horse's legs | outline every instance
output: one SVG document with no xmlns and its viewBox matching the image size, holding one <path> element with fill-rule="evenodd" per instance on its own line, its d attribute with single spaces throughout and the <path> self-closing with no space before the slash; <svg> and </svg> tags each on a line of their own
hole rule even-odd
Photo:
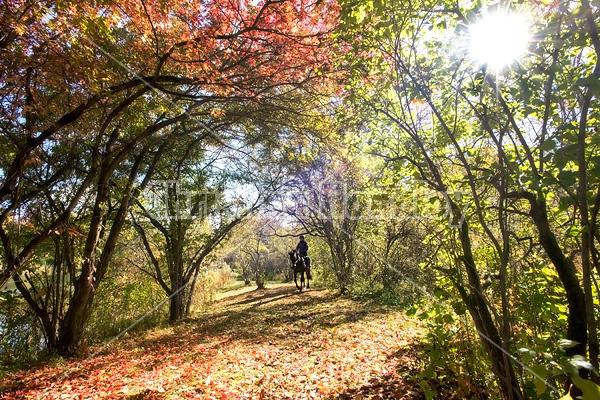
<svg viewBox="0 0 600 400">
<path fill-rule="evenodd" d="M 301 287 L 304 288 L 305 286 L 305 276 L 304 278 L 305 273 L 303 270 L 301 273 Z"/>
<path fill-rule="evenodd" d="M 310 280 L 309 275 L 310 277 L 310 273 L 311 272 L 307 271 L 306 282 L 306 288 L 309 289 L 310 287 Z"/>
<path fill-rule="evenodd" d="M 297 276 L 298 272 L 296 271 L 294 271 L 294 281 L 297 289 L 300 290 L 301 290 L 301 287 L 298 286 L 297 280 Z"/>
</svg>

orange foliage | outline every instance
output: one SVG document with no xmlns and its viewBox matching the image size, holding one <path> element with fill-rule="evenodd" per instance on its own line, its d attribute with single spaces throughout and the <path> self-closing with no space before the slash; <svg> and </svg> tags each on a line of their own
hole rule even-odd
<svg viewBox="0 0 600 400">
<path fill-rule="evenodd" d="M 68 104 L 77 104 L 93 93 L 136 77 L 142 77 L 149 82 L 159 76 L 171 76 L 173 85 L 185 84 L 187 93 L 198 98 L 214 97 L 218 98 L 229 97 L 256 98 L 265 92 L 283 85 L 300 83 L 317 75 L 317 70 L 329 70 L 331 62 L 327 45 L 330 31 L 336 26 L 339 8 L 335 0 L 308 2 L 301 0 L 210 0 L 137 0 L 117 2 L 99 0 L 90 2 L 19 0 L 7 0 L 0 10 L 0 86 L 4 116 L 8 117 L 28 111 L 64 114 L 65 103 L 56 101 L 61 94 L 69 94 Z"/>
</svg>

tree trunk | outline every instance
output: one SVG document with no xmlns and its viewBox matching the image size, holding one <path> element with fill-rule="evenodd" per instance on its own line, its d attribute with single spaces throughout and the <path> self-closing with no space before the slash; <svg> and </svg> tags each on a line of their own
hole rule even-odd
<svg viewBox="0 0 600 400">
<path fill-rule="evenodd" d="M 258 290 L 266 289 L 265 288 L 265 282 L 263 277 L 262 274 L 259 274 L 256 278 L 257 291 Z"/>
<path fill-rule="evenodd" d="M 58 354 L 65 356 L 70 356 L 75 355 L 80 348 L 84 338 L 85 328 L 91 314 L 94 295 L 95 294 L 91 276 L 87 277 L 81 276 L 77 282 L 74 294 L 69 307 L 61 324 L 59 330 L 59 339 L 56 347 Z"/>
<path fill-rule="evenodd" d="M 354 239 L 349 232 L 340 229 L 342 235 L 337 235 L 332 232 L 335 228 L 330 225 L 329 232 L 326 232 L 325 239 L 330 252 L 335 276 L 339 287 L 340 294 L 344 294 L 348 293 L 352 279 L 352 250 L 349 242 L 353 241 Z"/>
<path fill-rule="evenodd" d="M 532 193 L 528 199 L 531 206 L 531 216 L 538 230 L 540 242 L 544 248 L 546 253 L 552 262 L 558 274 L 567 296 L 568 310 L 568 316 L 567 339 L 577 342 L 576 346 L 567 349 L 567 355 L 585 355 L 587 342 L 586 306 L 584 293 L 579 283 L 575 266 L 572 261 L 565 256 L 560 247 L 548 221 L 545 202 L 534 198 Z"/>
<path fill-rule="evenodd" d="M 581 109 L 580 123 L 578 134 L 578 163 L 579 167 L 578 176 L 578 185 L 579 209 L 582 232 L 581 235 L 581 260 L 583 280 L 583 289 L 585 298 L 586 310 L 586 319 L 588 330 L 589 352 L 589 359 L 594 369 L 598 372 L 600 347 L 599 345 L 593 298 L 592 281 L 592 273 L 590 255 L 591 254 L 592 234 L 589 217 L 587 173 L 586 153 L 586 143 L 587 117 L 592 96 L 590 89 L 587 89 Z M 592 379 L 596 382 L 600 381 L 593 373 Z M 597 64 L 596 73 L 600 68 L 600 64 Z"/>
<path fill-rule="evenodd" d="M 172 243 L 170 261 L 171 265 L 170 272 L 171 290 L 170 307 L 169 320 L 172 322 L 179 321 L 185 317 L 186 295 L 187 283 L 184 279 L 183 252 L 183 237 L 186 231 L 181 224 L 181 220 L 175 220 L 175 226 L 171 228 L 175 231 L 172 237 Z"/>
<path fill-rule="evenodd" d="M 101 239 L 103 229 L 106 222 L 103 209 L 109 196 L 108 183 L 112 168 L 103 168 L 99 179 L 98 192 L 89 232 L 84 251 L 84 260 L 82 264 L 82 273 L 75 283 L 75 290 L 64 318 L 60 326 L 58 342 L 56 347 L 59 354 L 70 356 L 75 354 L 81 345 L 84 337 L 85 329 L 91 313 L 95 291 L 104 275 L 107 269 L 119 236 L 122 229 L 126 214 L 130 206 L 133 185 L 145 151 L 143 151 L 136 159 L 131 171 L 126 189 L 119 208 L 98 262 L 97 264 L 95 255 L 98 251 L 97 246 Z M 151 165 L 141 186 L 145 187 L 154 171 Z M 134 193 L 134 197 L 138 195 L 141 188 Z"/>
<path fill-rule="evenodd" d="M 171 284 L 172 289 L 171 291 L 169 315 L 169 322 L 175 322 L 181 320 L 186 316 L 186 287 L 188 282 L 184 281 L 182 269 L 176 268 L 173 275 L 172 273 Z"/>
<path fill-rule="evenodd" d="M 510 360 L 506 353 L 502 350 L 502 339 L 492 317 L 482 290 L 480 279 L 472 252 L 472 248 L 469 235 L 469 227 L 465 219 L 462 223 L 459 231 L 462 250 L 462 260 L 466 270 L 469 284 L 468 288 L 469 294 L 465 292 L 464 288 L 460 288 L 461 294 L 472 317 L 484 348 L 492 364 L 492 369 L 498 380 L 505 398 L 509 400 L 519 400 L 523 399 L 519 383 Z M 453 215 L 460 215 L 460 208 L 452 203 Z"/>
<path fill-rule="evenodd" d="M 169 318 L 170 322 L 176 322 L 182 320 L 185 316 L 185 289 L 183 289 L 171 296 L 170 301 Z"/>
<path fill-rule="evenodd" d="M 505 398 L 509 400 L 519 400 L 523 399 L 520 389 L 519 383 L 509 358 L 501 349 L 501 338 L 487 307 L 482 298 L 478 294 L 471 292 L 468 296 L 466 302 L 467 307 L 477 329 L 480 339 L 487 354 L 492 364 L 492 370 L 498 379 L 501 388 Z"/>
<path fill-rule="evenodd" d="M 75 284 L 75 290 L 64 318 L 59 329 L 59 338 L 57 348 L 59 354 L 69 356 L 74 354 L 81 345 L 85 328 L 91 313 L 93 296 L 95 289 L 94 275 L 95 269 L 95 256 L 102 233 L 104 222 L 104 207 L 108 194 L 108 184 L 109 172 L 105 168 L 101 173 L 98 186 L 98 191 L 90 224 L 90 228 L 83 252 L 82 271 Z"/>
<path fill-rule="evenodd" d="M 187 292 L 185 298 L 185 310 L 184 312 L 185 316 L 186 316 L 190 315 L 191 309 L 192 304 L 194 296 L 196 282 L 198 278 L 200 269 L 199 267 L 194 270 L 194 275 L 189 286 L 190 286 L 189 290 L 185 291 Z"/>
</svg>

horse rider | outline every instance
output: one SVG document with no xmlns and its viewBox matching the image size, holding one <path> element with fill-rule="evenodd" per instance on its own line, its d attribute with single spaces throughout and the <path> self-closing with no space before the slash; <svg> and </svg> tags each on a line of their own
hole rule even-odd
<svg viewBox="0 0 600 400">
<path fill-rule="evenodd" d="M 308 255 L 308 245 L 306 241 L 304 240 L 304 236 L 302 235 L 300 236 L 299 237 L 299 241 L 296 247 L 296 251 L 298 252 L 301 257 L 307 257 Z"/>
<path fill-rule="evenodd" d="M 297 251 L 304 261 L 305 265 L 307 269 L 309 280 L 310 278 L 310 259 L 308 256 L 308 245 L 306 241 L 305 242 L 304 237 L 305 236 L 301 235 L 299 237 L 299 241 L 296 247 L 296 251 Z"/>
</svg>

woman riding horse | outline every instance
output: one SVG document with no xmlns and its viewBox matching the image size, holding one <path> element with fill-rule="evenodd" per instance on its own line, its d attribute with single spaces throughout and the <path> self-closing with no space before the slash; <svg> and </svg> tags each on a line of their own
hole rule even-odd
<svg viewBox="0 0 600 400">
<path fill-rule="evenodd" d="M 299 242 L 297 245 L 296 250 L 300 257 L 304 259 L 304 261 L 307 271 L 307 279 L 312 279 L 312 276 L 310 275 L 311 267 L 310 263 L 311 261 L 310 257 L 308 255 L 308 245 L 304 239 L 304 235 L 300 235 L 299 238 Z"/>
</svg>

